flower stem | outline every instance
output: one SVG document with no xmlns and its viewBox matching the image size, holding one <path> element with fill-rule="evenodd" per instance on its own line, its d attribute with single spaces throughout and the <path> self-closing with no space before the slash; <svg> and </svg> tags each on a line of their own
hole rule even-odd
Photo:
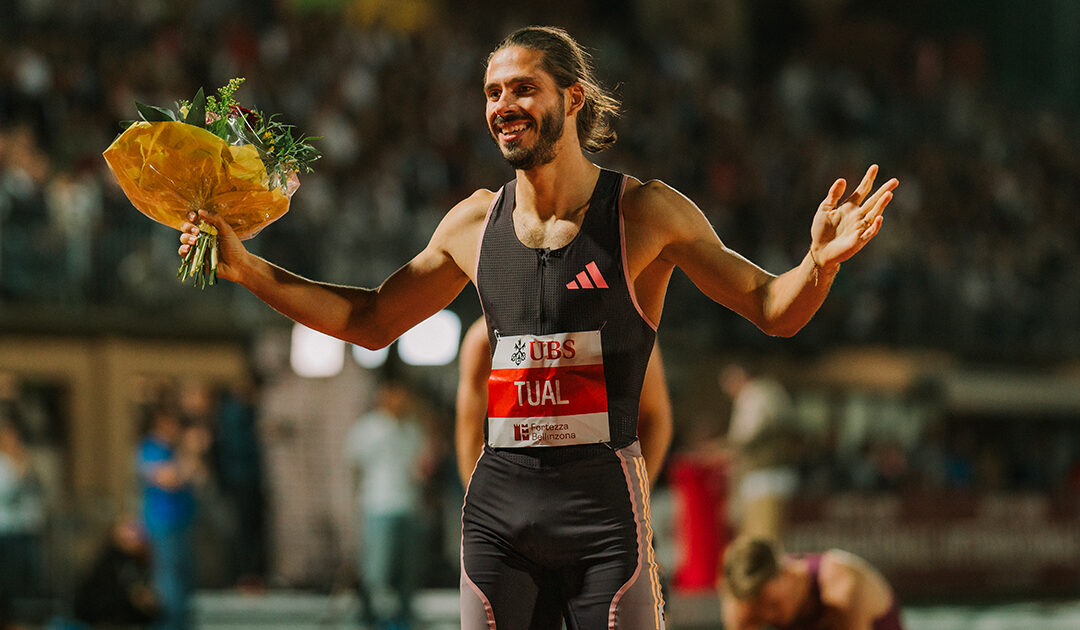
<svg viewBox="0 0 1080 630">
<path fill-rule="evenodd" d="M 215 284 L 218 256 L 216 235 L 217 231 L 213 226 L 201 220 L 198 226 L 200 231 L 195 244 L 184 257 L 177 273 L 177 277 L 183 284 L 190 276 L 193 280 L 193 285 L 203 289 L 207 286 Z"/>
</svg>

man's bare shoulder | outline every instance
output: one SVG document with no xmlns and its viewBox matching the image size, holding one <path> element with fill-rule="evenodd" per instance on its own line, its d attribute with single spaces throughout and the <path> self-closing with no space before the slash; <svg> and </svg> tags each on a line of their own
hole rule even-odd
<svg viewBox="0 0 1080 630">
<path fill-rule="evenodd" d="M 629 176 L 623 193 L 622 208 L 629 240 L 644 245 L 650 256 L 659 256 L 661 251 L 670 243 L 687 241 L 698 237 L 709 228 L 702 212 L 688 198 L 671 186 L 659 180 L 649 180 L 644 182 Z"/>
<path fill-rule="evenodd" d="M 497 193 L 486 189 L 478 189 L 469 196 L 456 204 L 447 214 L 447 218 L 457 221 L 472 222 L 483 221 Z"/>
<path fill-rule="evenodd" d="M 484 189 L 480 189 L 458 203 L 445 215 L 435 233 L 433 242 L 449 244 L 467 244 L 479 236 L 478 228 L 482 225 L 488 210 L 495 197 L 496 193 Z"/>
<path fill-rule="evenodd" d="M 452 258 L 455 264 L 472 280 L 476 262 L 476 252 L 484 221 L 496 193 L 481 189 L 455 205 L 443 218 L 434 233 L 425 251 Z"/>
<path fill-rule="evenodd" d="M 684 213 L 696 211 L 696 208 L 688 198 L 674 188 L 660 180 L 652 180 L 642 181 L 629 175 L 623 193 L 622 204 L 623 210 L 628 219 L 639 220 L 668 220 Z"/>
<path fill-rule="evenodd" d="M 822 554 L 820 567 L 819 582 L 821 589 L 822 599 L 827 603 L 842 608 L 850 604 L 856 596 L 858 590 L 869 567 L 866 562 L 857 556 L 848 552 L 837 549 L 831 549 Z"/>
</svg>

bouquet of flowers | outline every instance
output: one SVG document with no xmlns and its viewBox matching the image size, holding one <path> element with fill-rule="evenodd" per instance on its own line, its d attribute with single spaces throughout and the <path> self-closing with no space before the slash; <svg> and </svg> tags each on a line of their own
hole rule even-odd
<svg viewBox="0 0 1080 630">
<path fill-rule="evenodd" d="M 241 107 L 233 97 L 244 78 L 235 78 L 217 91 L 217 96 L 205 96 L 201 88 L 191 101 L 182 100 L 176 103 L 176 111 L 136 102 L 142 121 L 132 121 L 102 154 L 133 206 L 151 219 L 180 230 L 189 212 L 205 209 L 222 216 L 242 239 L 250 238 L 288 211 L 290 200 L 299 185 L 298 171 L 311 172 L 311 164 L 321 155 L 306 136 L 294 137 L 293 127 L 253 109 Z M 189 277 L 201 288 L 216 281 L 217 254 L 216 229 L 201 221 L 199 239 L 183 260 L 177 274 L 182 283 Z"/>
</svg>

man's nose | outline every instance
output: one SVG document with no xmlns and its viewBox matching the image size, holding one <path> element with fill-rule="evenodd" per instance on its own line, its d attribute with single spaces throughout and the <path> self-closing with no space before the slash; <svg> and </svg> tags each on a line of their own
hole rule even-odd
<svg viewBox="0 0 1080 630">
<path fill-rule="evenodd" d="M 499 98 L 494 102 L 494 112 L 500 116 L 505 116 L 506 113 L 516 111 L 517 101 L 509 90 L 500 94 Z"/>
</svg>

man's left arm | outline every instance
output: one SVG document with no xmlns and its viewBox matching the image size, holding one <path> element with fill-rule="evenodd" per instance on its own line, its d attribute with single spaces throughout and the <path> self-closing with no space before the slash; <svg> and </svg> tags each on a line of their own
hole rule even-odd
<svg viewBox="0 0 1080 630">
<path fill-rule="evenodd" d="M 792 336 L 806 324 L 822 304 L 840 264 L 862 249 L 879 232 L 883 219 L 882 214 L 898 184 L 897 180 L 891 179 L 870 195 L 878 169 L 876 165 L 869 168 L 861 183 L 849 197 L 840 204 L 847 182 L 838 178 L 818 208 L 811 226 L 811 244 L 808 252 L 796 267 L 780 275 L 770 274 L 724 245 L 702 212 L 689 199 L 667 186 L 656 182 L 642 185 L 635 201 L 648 209 L 648 217 L 663 217 L 649 219 L 660 235 L 658 258 L 682 269 L 707 296 L 739 313 L 770 335 Z"/>
</svg>

